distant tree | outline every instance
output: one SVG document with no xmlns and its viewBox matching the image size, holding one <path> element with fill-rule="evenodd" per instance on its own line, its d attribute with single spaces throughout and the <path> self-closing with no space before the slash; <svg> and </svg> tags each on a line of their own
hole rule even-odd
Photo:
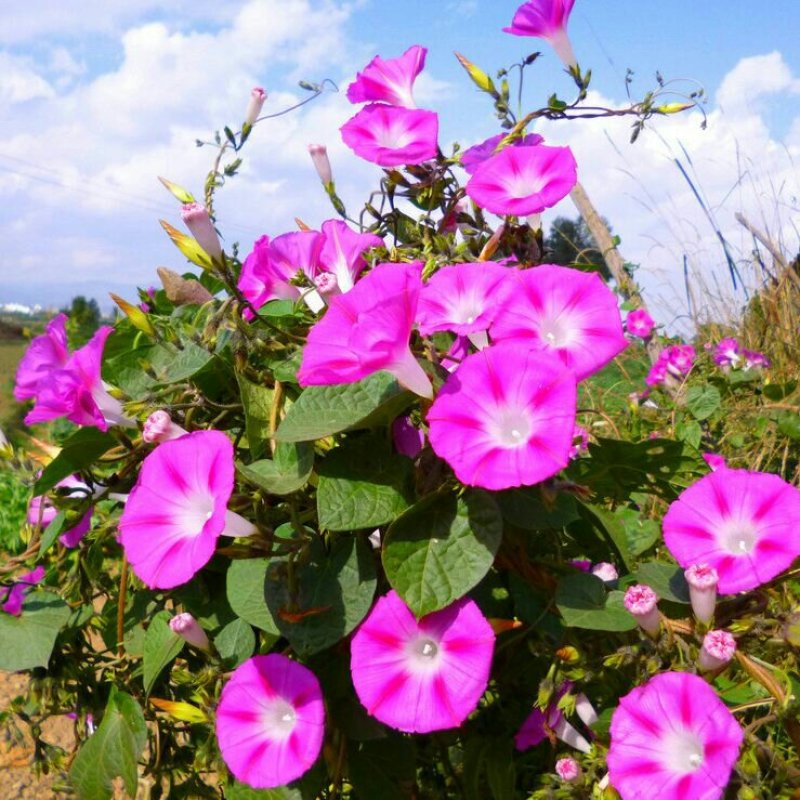
<svg viewBox="0 0 800 800">
<path fill-rule="evenodd" d="M 88 341 L 101 324 L 102 316 L 97 301 L 93 298 L 88 299 L 80 294 L 72 299 L 70 307 L 62 310 L 69 316 L 69 328 L 70 340 L 73 346 L 78 346 Z"/>
<path fill-rule="evenodd" d="M 558 217 L 552 222 L 550 230 L 544 242 L 545 250 L 544 259 L 545 263 L 551 263 L 567 266 L 575 266 L 586 271 L 597 271 L 603 278 L 607 282 L 611 280 L 611 275 L 601 253 L 597 248 L 589 230 L 581 216 L 574 219 L 565 217 Z"/>
</svg>

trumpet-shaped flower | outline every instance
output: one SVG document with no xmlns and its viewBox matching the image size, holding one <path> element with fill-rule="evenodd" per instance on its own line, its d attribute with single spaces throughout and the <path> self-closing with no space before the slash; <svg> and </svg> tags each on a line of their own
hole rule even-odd
<svg viewBox="0 0 800 800">
<path fill-rule="evenodd" d="M 469 148 L 462 153 L 460 160 L 462 166 L 468 174 L 472 175 L 478 166 L 495 154 L 498 145 L 508 133 L 501 133 L 489 138 L 482 142 Z M 529 134 L 514 141 L 511 146 L 535 146 L 544 142 L 543 137 L 537 134 Z"/>
<path fill-rule="evenodd" d="M 705 636 L 698 657 L 698 665 L 702 671 L 713 671 L 722 668 L 731 661 L 737 649 L 736 641 L 731 634 L 723 630 L 710 630 Z"/>
<path fill-rule="evenodd" d="M 715 570 L 719 577 L 718 590 L 721 594 L 731 594 L 752 589 L 768 581 L 790 566 L 800 554 L 800 491 L 776 475 L 743 470 L 726 469 L 706 475 L 689 487 L 672 503 L 663 520 L 663 531 L 665 544 L 682 567 L 702 563 Z"/>
<path fill-rule="evenodd" d="M 564 65 L 573 68 L 577 63 L 567 32 L 568 20 L 575 0 L 528 0 L 519 7 L 514 16 L 511 26 L 503 29 L 504 31 L 517 36 L 531 36 L 544 39 L 551 45 Z"/>
<path fill-rule="evenodd" d="M 522 272 L 515 276 L 517 283 L 511 290 L 503 311 L 489 332 L 495 341 L 517 340 L 537 343 L 540 347 L 552 350 L 575 374 L 578 381 L 599 370 L 627 346 L 616 298 L 598 275 L 560 266 L 547 264 Z"/>
<path fill-rule="evenodd" d="M 234 472 L 233 445 L 222 432 L 210 430 L 196 432 L 162 443 L 144 459 L 138 479 L 128 498 L 119 523 L 120 541 L 135 574 L 150 588 L 171 588 L 186 582 L 212 558 L 219 535 L 242 536 L 251 534 L 254 526 L 226 508 L 233 488 Z"/>
<path fill-rule="evenodd" d="M 123 414 L 121 403 L 110 395 L 101 378 L 102 355 L 106 340 L 114 329 L 109 326 L 103 326 L 97 331 L 89 342 L 71 355 L 64 368 L 55 370 L 48 376 L 41 379 L 38 385 L 34 408 L 26 415 L 25 422 L 30 425 L 64 417 L 79 425 L 94 426 L 104 431 L 112 424 L 134 427 L 135 423 Z"/>
<path fill-rule="evenodd" d="M 685 673 L 669 672 L 657 675 L 622 698 L 612 717 L 610 730 L 611 742 L 607 762 L 611 784 L 625 800 L 657 796 L 661 800 L 717 800 L 722 797 L 743 740 L 743 732 L 739 724 L 711 687 L 700 677 Z"/>
<path fill-rule="evenodd" d="M 655 326 L 655 322 L 647 311 L 641 307 L 628 312 L 625 323 L 626 330 L 630 335 L 645 339 L 649 338 Z"/>
<path fill-rule="evenodd" d="M 354 686 L 361 702 L 370 714 L 391 727 L 410 733 L 425 733 L 459 726 L 476 707 L 487 685 L 493 653 L 495 637 L 492 628 L 475 603 L 466 598 L 417 620 L 396 592 L 391 591 L 378 601 L 353 638 L 351 646 L 351 669 Z"/>
<path fill-rule="evenodd" d="M 434 112 L 380 104 L 372 104 L 365 107 L 340 128 L 344 143 L 360 157 L 383 167 L 392 167 L 406 165 L 415 165 L 436 157 L 438 149 L 438 115 Z"/>
<path fill-rule="evenodd" d="M 13 585 L 9 587 L 0 587 L 0 608 L 3 612 L 13 616 L 20 616 L 22 609 L 25 597 L 32 587 L 41 582 L 45 574 L 45 570 L 43 566 L 39 566 L 30 572 L 22 575 L 14 581 Z"/>
<path fill-rule="evenodd" d="M 241 782 L 258 789 L 272 788 L 284 785 L 300 777 L 314 764 L 322 748 L 325 715 L 322 695 L 318 679 L 308 668 L 280 654 L 256 655 L 238 667 L 223 688 L 216 714 L 216 733 L 223 759 L 234 776 Z"/>
<path fill-rule="evenodd" d="M 574 376 L 554 354 L 514 342 L 487 348 L 466 358 L 444 384 L 428 413 L 430 443 L 434 451 L 449 464 L 463 483 L 495 490 L 536 483 L 550 477 L 568 464 L 574 429 L 576 410 L 576 385 Z"/>
<path fill-rule="evenodd" d="M 382 264 L 377 266 L 348 293 L 332 297 L 326 315 L 310 329 L 298 376 L 300 385 L 324 385 L 356 382 L 381 369 L 392 373 L 403 386 L 422 396 L 432 397 L 432 388 L 429 379 L 411 352 L 409 342 L 421 288 L 421 263 L 415 262 L 411 264 Z"/>
<path fill-rule="evenodd" d="M 48 496 L 33 496 L 28 507 L 27 518 L 28 524 L 46 527 L 57 517 L 58 510 Z M 59 540 L 65 547 L 70 548 L 77 546 L 91 527 L 93 507 L 89 507 L 78 522 L 59 536 Z M 66 489 L 68 495 L 79 497 L 87 497 L 92 493 L 90 488 L 75 476 L 69 476 L 56 484 L 56 488 Z"/>
<path fill-rule="evenodd" d="M 397 452 L 409 458 L 414 459 L 418 456 L 425 444 L 425 435 L 423 431 L 414 426 L 409 416 L 400 416 L 393 421 L 391 429 L 393 442 Z"/>
<path fill-rule="evenodd" d="M 589 752 L 591 745 L 567 720 L 562 712 L 558 707 L 558 702 L 572 687 L 571 682 L 564 682 L 557 692 L 554 700 L 543 709 L 535 706 L 515 735 L 515 746 L 517 750 L 524 751 L 539 744 L 547 738 L 550 733 L 571 746 L 583 752 Z M 584 695 L 579 695 L 579 701 L 585 706 L 590 704 Z"/>
<path fill-rule="evenodd" d="M 496 214 L 524 216 L 540 213 L 556 204 L 568 194 L 577 182 L 577 164 L 569 147 L 553 147 L 541 144 L 536 146 L 508 147 L 479 164 L 465 187 L 467 194 L 477 205 Z"/>
<path fill-rule="evenodd" d="M 17 401 L 22 402 L 36 397 L 41 383 L 55 371 L 64 368 L 69 358 L 66 333 L 66 316 L 62 312 L 49 321 L 43 334 L 34 338 L 28 347 L 17 368 L 14 396 Z"/>
<path fill-rule="evenodd" d="M 159 443 L 180 437 L 188 433 L 185 429 L 173 421 L 167 411 L 159 409 L 148 416 L 143 426 L 142 439 L 148 443 Z"/>
<path fill-rule="evenodd" d="M 737 367 L 743 360 L 742 350 L 738 342 L 735 338 L 727 338 L 721 340 L 717 345 L 714 354 L 713 360 L 716 365 L 724 367 Z"/>
<path fill-rule="evenodd" d="M 437 331 L 450 330 L 460 335 L 464 335 L 487 330 L 503 307 L 512 270 L 490 262 L 476 262 L 445 266 L 436 272 L 422 289 L 417 316 L 420 332 L 426 335 Z"/>
<path fill-rule="evenodd" d="M 377 101 L 396 106 L 402 106 L 412 109 L 417 108 L 413 96 L 413 85 L 417 76 L 424 69 L 427 49 L 414 44 L 402 56 L 386 60 L 377 55 L 357 76 L 355 81 L 348 86 L 347 97 L 351 103 L 373 102 Z"/>
<path fill-rule="evenodd" d="M 338 291 L 343 293 L 352 289 L 361 272 L 367 267 L 363 255 L 366 250 L 383 246 L 383 241 L 378 235 L 367 233 L 356 233 L 346 223 L 336 220 L 327 220 L 322 226 L 323 242 L 319 256 L 319 269 L 335 277 Z"/>
</svg>

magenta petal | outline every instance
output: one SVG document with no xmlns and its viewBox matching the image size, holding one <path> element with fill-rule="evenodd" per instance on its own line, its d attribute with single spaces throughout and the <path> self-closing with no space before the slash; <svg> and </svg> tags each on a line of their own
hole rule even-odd
<svg viewBox="0 0 800 800">
<path fill-rule="evenodd" d="M 354 232 L 345 222 L 337 220 L 327 220 L 322 226 L 324 241 L 319 258 L 321 268 L 336 277 L 337 287 L 340 292 L 346 292 L 353 288 L 354 283 L 366 265 L 363 254 L 368 249 L 383 246 L 383 240 L 375 234 Z"/>
<path fill-rule="evenodd" d="M 120 541 L 135 574 L 150 588 L 171 588 L 186 582 L 211 559 L 218 537 L 224 532 L 228 499 L 232 493 L 234 476 L 233 447 L 226 435 L 216 431 L 199 431 L 161 444 L 145 458 L 136 484 L 131 492 L 119 523 Z"/>
<path fill-rule="evenodd" d="M 461 164 L 465 171 L 471 175 L 473 174 L 479 165 L 495 154 L 496 149 L 498 145 L 508 133 L 500 133 L 480 143 L 469 148 L 462 153 L 460 158 Z M 517 140 L 510 146 L 535 146 L 544 142 L 543 137 L 537 134 L 529 134 Z"/>
<path fill-rule="evenodd" d="M 391 371 L 405 387 L 425 396 L 432 395 L 430 382 L 410 351 L 409 341 L 421 287 L 421 262 L 409 264 L 382 264 L 377 266 L 350 291 L 345 294 L 332 297 L 326 315 L 313 326 L 309 333 L 298 376 L 301 386 L 356 382 L 379 370 Z"/>
<path fill-rule="evenodd" d="M 504 28 L 503 31 L 519 36 L 530 36 L 548 39 L 560 30 L 566 28 L 571 11 L 575 0 L 529 0 L 519 7 L 515 14 L 510 27 Z"/>
<path fill-rule="evenodd" d="M 314 764 L 321 750 L 324 733 L 324 706 L 318 680 L 308 668 L 278 653 L 253 657 L 238 667 L 223 688 L 216 715 L 216 734 L 224 761 L 238 780 L 254 788 L 263 789 L 282 786 L 300 777 Z"/>
<path fill-rule="evenodd" d="M 465 188 L 468 195 L 477 205 L 496 214 L 524 216 L 541 212 L 553 206 L 567 195 L 577 182 L 577 166 L 570 148 L 539 145 L 531 147 L 508 147 L 479 164 Z"/>
<path fill-rule="evenodd" d="M 600 369 L 622 351 L 627 345 L 616 297 L 598 275 L 560 266 L 546 264 L 517 274 L 517 285 L 511 291 L 502 313 L 489 331 L 494 341 L 526 341 L 554 351 L 569 368 L 573 370 L 578 380 L 582 380 Z"/>
<path fill-rule="evenodd" d="M 89 508 L 77 524 L 72 528 L 66 531 L 59 536 L 59 541 L 65 548 L 73 548 L 77 546 L 91 527 L 91 521 L 93 512 L 93 508 Z"/>
<path fill-rule="evenodd" d="M 671 505 L 663 521 L 664 540 L 671 553 L 683 567 L 702 562 L 715 569 L 719 575 L 718 591 L 722 594 L 730 594 L 755 588 L 770 580 L 789 567 L 800 554 L 800 492 L 777 475 L 726 468 L 706 475 L 684 491 Z"/>
<path fill-rule="evenodd" d="M 409 109 L 396 106 L 373 104 L 365 107 L 340 128 L 344 143 L 361 158 L 384 167 L 415 165 L 436 157 L 438 149 L 438 117 L 435 112 Z"/>
<path fill-rule="evenodd" d="M 65 327 L 67 318 L 64 313 L 56 315 L 47 325 L 44 334 L 36 337 L 32 340 L 18 366 L 14 391 L 14 397 L 19 402 L 36 397 L 41 380 L 48 377 L 53 371 L 65 367 L 69 357 Z"/>
<path fill-rule="evenodd" d="M 644 685 L 636 688 L 621 699 L 611 721 L 611 745 L 606 759 L 611 783 L 623 798 L 659 797 L 668 800 L 684 800 L 691 798 L 719 800 L 722 796 L 737 758 L 744 734 L 739 724 L 711 687 L 701 678 L 687 673 L 669 672 L 657 675 Z"/>
<path fill-rule="evenodd" d="M 354 685 L 360 700 L 370 714 L 391 727 L 407 732 L 426 733 L 460 726 L 476 707 L 488 683 L 494 646 L 494 632 L 474 602 L 465 597 L 448 607 L 417 620 L 396 592 L 392 591 L 379 600 L 353 637 L 351 647 L 351 669 Z"/>
<path fill-rule="evenodd" d="M 428 413 L 430 443 L 436 453 L 448 462 L 463 483 L 495 490 L 536 483 L 556 473 L 568 464 L 575 423 L 577 390 L 574 375 L 551 353 L 518 343 L 508 343 L 490 347 L 468 357 L 446 381 Z"/>
<path fill-rule="evenodd" d="M 348 86 L 347 97 L 351 103 L 372 102 L 377 101 L 410 108 L 416 108 L 412 93 L 414 81 L 425 65 L 427 49 L 414 44 L 399 58 L 386 59 L 376 56 L 357 76 L 355 81 Z"/>
<path fill-rule="evenodd" d="M 424 286 L 420 298 L 417 318 L 420 332 L 426 335 L 438 331 L 449 330 L 461 335 L 487 330 L 501 312 L 511 283 L 509 279 L 517 271 L 489 262 L 477 262 L 445 266 L 437 271 Z"/>
</svg>

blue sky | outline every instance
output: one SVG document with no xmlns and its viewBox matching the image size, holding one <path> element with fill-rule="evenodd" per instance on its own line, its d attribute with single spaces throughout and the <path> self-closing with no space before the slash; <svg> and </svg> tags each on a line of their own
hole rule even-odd
<svg viewBox="0 0 800 800">
<path fill-rule="evenodd" d="M 512 0 L 406 0 L 172 0 L 79 0 L 30 0 L 5 10 L 0 38 L 0 186 L 4 199 L 0 212 L 0 302 L 63 304 L 76 292 L 96 296 L 106 308 L 108 290 L 131 296 L 136 285 L 153 284 L 157 265 L 183 269 L 182 262 L 157 225 L 161 216 L 177 224 L 178 210 L 154 179 L 161 173 L 199 193 L 212 153 L 192 145 L 218 127 L 239 122 L 251 85 L 262 84 L 271 92 L 267 108 L 279 109 L 299 98 L 296 79 L 331 77 L 343 86 L 376 52 L 389 57 L 418 42 L 431 51 L 416 94 L 421 105 L 441 112 L 441 142 L 472 143 L 495 132 L 491 108 L 467 81 L 451 52 L 458 50 L 491 72 L 537 49 L 545 55 L 528 74 L 525 98 L 531 108 L 542 104 L 553 90 L 568 98 L 571 84 L 545 43 L 502 34 L 518 4 Z M 569 31 L 582 66 L 593 68 L 595 101 L 612 105 L 623 101 L 625 68 L 635 70 L 634 92 L 641 94 L 653 85 L 653 74 L 696 79 L 708 92 L 709 129 L 701 132 L 698 112 L 657 121 L 633 148 L 627 144 L 629 121 L 542 125 L 548 141 L 574 147 L 582 181 L 623 240 L 623 255 L 641 265 L 639 277 L 665 321 L 681 316 L 685 305 L 681 276 L 684 257 L 716 296 L 711 305 L 729 305 L 720 256 L 709 224 L 671 159 L 685 148 L 713 215 L 743 259 L 753 245 L 732 219 L 738 209 L 783 242 L 788 252 L 797 252 L 798 182 L 795 164 L 800 155 L 800 63 L 793 34 L 800 28 L 800 6 L 793 0 L 769 0 L 760 14 L 742 0 L 721 2 L 576 0 Z M 220 225 L 228 240 L 239 240 L 245 253 L 261 233 L 275 235 L 290 229 L 295 215 L 315 226 L 331 215 L 304 150 L 308 142 L 328 143 L 339 188 L 351 208 L 364 198 L 379 176 L 378 169 L 355 158 L 338 140 L 338 128 L 353 111 L 342 94 L 327 96 L 300 113 L 262 124 L 253 134 L 242 173 L 219 197 Z M 575 215 L 567 199 L 550 214 Z"/>
</svg>

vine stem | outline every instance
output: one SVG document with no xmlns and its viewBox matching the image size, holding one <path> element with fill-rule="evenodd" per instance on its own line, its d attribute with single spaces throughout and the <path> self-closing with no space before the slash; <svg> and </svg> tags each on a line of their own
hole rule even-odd
<svg viewBox="0 0 800 800">
<path fill-rule="evenodd" d="M 127 591 L 128 569 L 128 563 L 127 558 L 123 554 L 120 578 L 120 584 L 117 613 L 117 649 L 119 658 L 124 656 L 124 647 L 123 643 L 124 635 L 124 617 Z"/>
</svg>

